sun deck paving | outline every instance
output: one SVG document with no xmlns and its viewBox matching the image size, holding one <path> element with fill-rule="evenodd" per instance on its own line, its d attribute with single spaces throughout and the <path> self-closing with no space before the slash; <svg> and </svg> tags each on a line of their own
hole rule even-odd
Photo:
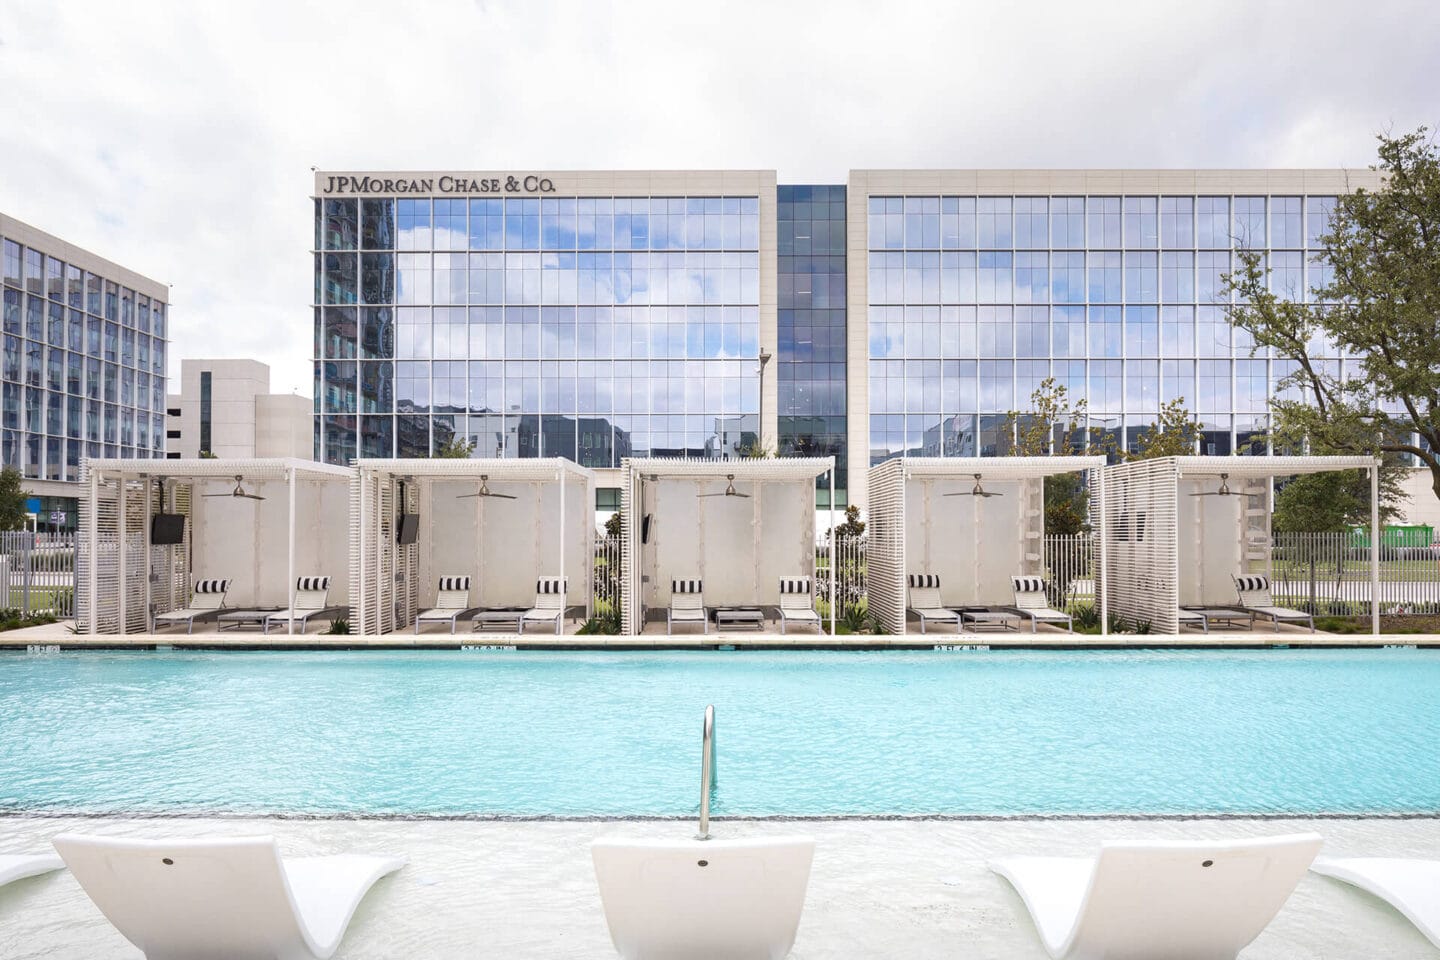
<svg viewBox="0 0 1440 960">
<path fill-rule="evenodd" d="M 481 633 L 435 629 L 416 634 L 410 630 L 375 636 L 321 634 L 322 626 L 312 626 L 310 632 L 291 635 L 254 631 L 216 630 L 213 623 L 197 624 L 193 635 L 178 629 L 157 634 L 89 635 L 72 633 L 67 624 L 59 623 L 0 633 L 0 650 L 42 647 L 68 650 L 145 648 L 200 649 L 453 649 L 498 648 L 529 649 L 886 649 L 930 650 L 949 648 L 1108 648 L 1421 647 L 1440 647 L 1440 634 L 1312 634 L 1304 628 L 1286 624 L 1276 629 L 1268 624 L 1253 631 L 1165 634 L 1112 634 L 1108 636 L 1073 634 L 1056 629 L 956 633 L 955 629 L 932 629 L 928 634 L 827 636 L 808 629 L 779 634 L 778 628 L 702 634 L 697 629 L 665 635 L 663 624 L 649 624 L 643 636 L 557 635 L 536 628 L 522 635 L 514 632 Z M 567 622 L 566 631 L 573 631 L 576 624 Z"/>
<path fill-rule="evenodd" d="M 151 837 L 275 834 L 285 855 L 300 856 L 348 851 L 404 855 L 410 860 L 402 871 L 378 883 L 362 903 L 336 956 L 339 960 L 489 958 L 573 960 L 612 957 L 589 855 L 589 841 L 604 835 L 685 838 L 694 833 L 692 821 L 506 821 L 290 819 L 104 819 L 0 816 L 0 850 L 44 851 L 51 836 L 66 831 Z M 819 840 L 806 905 L 792 955 L 793 960 L 853 960 L 857 958 L 1040 960 L 1046 956 L 1019 896 L 984 864 L 993 857 L 1017 854 L 1088 855 L 1103 841 L 1248 837 L 1314 831 L 1325 837 L 1324 854 L 1440 857 L 1440 819 L 1203 820 L 881 820 L 711 821 L 717 838 L 805 833 Z M 1409 922 L 1383 902 L 1328 878 L 1308 873 L 1277 917 L 1242 956 L 1245 960 L 1293 960 L 1297 958 L 1419 960 L 1437 952 Z M 14 960 L 133 960 L 142 956 L 102 918 L 67 871 L 0 887 L 0 956 Z"/>
</svg>

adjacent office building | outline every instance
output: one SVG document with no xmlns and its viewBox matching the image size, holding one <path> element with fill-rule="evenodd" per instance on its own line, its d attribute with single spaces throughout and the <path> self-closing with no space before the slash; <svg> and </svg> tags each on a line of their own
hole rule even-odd
<svg viewBox="0 0 1440 960">
<path fill-rule="evenodd" d="M 474 443 L 476 456 L 566 456 L 606 473 L 627 456 L 731 457 L 758 450 L 838 457 L 837 501 L 863 504 L 867 468 L 891 456 L 994 456 L 1006 450 L 1005 421 L 1050 376 L 1087 403 L 1091 425 L 1130 445 L 1169 399 L 1181 397 L 1203 425 L 1200 453 L 1260 453 L 1268 400 L 1288 368 L 1226 322 L 1224 282 L 1241 249 L 1263 252 L 1273 288 L 1297 299 L 1328 280 L 1317 242 L 1338 193 L 1378 182 L 1369 170 L 1127 171 L 856 170 L 845 185 L 777 185 L 774 171 L 317 173 L 315 188 L 315 456 L 336 463 L 358 456 L 424 456 L 459 436 Z"/>
<path fill-rule="evenodd" d="M 212 456 L 220 458 L 311 458 L 313 426 L 312 399 L 294 394 L 270 394 L 270 368 L 262 362 L 248 359 L 185 359 L 181 361 L 180 394 L 167 397 L 166 423 L 167 457 L 173 459 Z"/>
<path fill-rule="evenodd" d="M 0 291 L 3 295 L 3 419 L 0 423 L 0 460 L 22 472 L 40 528 L 74 528 L 75 486 L 83 457 L 164 457 L 164 418 L 168 309 L 168 286 L 0 213 Z"/>
</svg>

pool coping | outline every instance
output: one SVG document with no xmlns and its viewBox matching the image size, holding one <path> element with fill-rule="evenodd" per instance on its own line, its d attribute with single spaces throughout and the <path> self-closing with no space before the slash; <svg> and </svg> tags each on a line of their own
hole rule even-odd
<svg viewBox="0 0 1440 960">
<path fill-rule="evenodd" d="M 952 653 L 986 652 L 999 649 L 1102 650 L 1168 649 L 1383 648 L 1440 648 L 1440 634 L 1310 634 L 1301 632 L 1115 635 L 1104 636 L 1061 633 L 947 634 L 888 636 L 831 636 L 742 633 L 683 636 L 611 636 L 484 634 L 393 634 L 373 636 L 226 634 L 175 634 L 87 635 L 17 631 L 11 637 L 0 633 L 0 650 L 38 653 L 85 650 L 259 650 L 455 650 L 467 652 L 641 650 L 709 650 L 713 651 L 774 650 L 925 651 Z"/>
</svg>

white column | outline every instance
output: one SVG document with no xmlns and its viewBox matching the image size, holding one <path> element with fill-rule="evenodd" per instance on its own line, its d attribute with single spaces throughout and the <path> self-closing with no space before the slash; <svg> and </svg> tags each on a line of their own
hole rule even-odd
<svg viewBox="0 0 1440 960">
<path fill-rule="evenodd" d="M 1105 495 L 1104 467 L 1094 469 L 1095 487 L 1094 495 L 1098 498 L 1100 523 L 1099 567 L 1097 573 L 1097 589 L 1102 636 L 1108 636 L 1108 571 L 1107 567 L 1108 551 L 1108 522 Z M 1178 496 L 1178 490 L 1171 493 Z"/>
<path fill-rule="evenodd" d="M 1380 548 L 1379 491 L 1379 467 L 1377 463 L 1370 467 L 1371 493 L 1370 511 L 1371 515 L 1371 566 L 1372 634 L 1379 635 L 1380 631 L 1379 562 Z"/>
<path fill-rule="evenodd" d="M 835 508 L 834 500 L 836 463 L 832 457 L 829 485 L 829 496 L 830 554 L 829 561 L 830 631 L 833 638 L 836 631 L 836 613 L 839 601 L 836 586 L 837 582 L 838 546 L 836 535 Z"/>
<path fill-rule="evenodd" d="M 287 608 L 291 611 L 291 615 L 287 620 L 287 634 L 293 634 L 293 614 L 296 596 L 296 576 L 295 572 L 296 558 L 296 476 L 294 467 L 289 467 L 287 471 L 288 499 L 287 527 L 288 547 L 287 565 L 288 571 L 288 599 Z"/>
<path fill-rule="evenodd" d="M 90 507 L 87 518 L 88 566 L 87 574 L 89 599 L 89 615 L 88 634 L 95 635 L 98 631 L 98 516 L 99 494 L 99 474 L 91 468 L 89 479 L 89 499 Z"/>
<path fill-rule="evenodd" d="M 122 635 L 128 633 L 127 615 L 128 611 L 128 571 L 126 541 L 127 531 L 126 527 L 127 499 L 127 476 L 122 472 L 118 478 L 118 513 L 117 520 L 118 542 L 118 566 L 119 592 L 118 596 L 119 626 L 118 632 Z"/>
<path fill-rule="evenodd" d="M 357 596 L 352 599 L 352 609 L 356 611 L 355 622 L 352 627 L 356 633 L 363 633 L 365 624 L 367 587 L 365 572 L 367 507 L 367 481 L 368 471 L 362 468 L 358 472 L 358 514 L 357 561 L 359 574 L 355 579 L 357 592 Z"/>
<path fill-rule="evenodd" d="M 151 534 L 152 503 L 148 476 L 143 476 L 144 523 L 143 536 L 144 550 L 144 586 L 145 620 L 147 632 L 151 630 L 151 614 L 153 600 L 152 591 L 151 560 L 152 551 Z M 162 481 L 161 490 L 161 508 L 163 512 L 164 490 Z"/>
<path fill-rule="evenodd" d="M 557 470 L 556 478 L 560 495 L 560 529 L 559 533 L 560 547 L 559 553 L 560 567 L 560 574 L 565 592 L 561 594 L 565 598 L 561 603 L 567 606 L 569 602 L 568 591 L 568 585 L 566 581 L 567 569 L 565 562 L 565 545 L 567 536 L 566 517 L 566 507 L 567 491 L 566 472 L 562 464 Z M 562 633 L 565 613 L 562 608 L 561 619 Z"/>
</svg>

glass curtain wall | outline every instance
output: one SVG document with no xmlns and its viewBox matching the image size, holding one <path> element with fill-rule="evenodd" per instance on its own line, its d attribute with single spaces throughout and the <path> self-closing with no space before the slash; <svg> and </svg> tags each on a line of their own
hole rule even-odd
<svg viewBox="0 0 1440 960">
<path fill-rule="evenodd" d="M 82 457 L 164 457 L 165 377 L 167 308 L 164 303 L 9 238 L 0 239 L 0 315 L 3 319 L 3 368 L 0 373 L 0 448 L 5 465 L 15 466 L 28 478 L 78 482 Z"/>
<path fill-rule="evenodd" d="M 475 457 L 567 457 L 589 467 L 614 467 L 625 456 L 727 457 L 754 443 L 758 432 L 759 218 L 757 197 L 446 198 L 366 198 L 316 201 L 315 312 L 316 459 L 339 464 L 357 456 L 430 456 L 459 436 L 473 444 Z"/>
<path fill-rule="evenodd" d="M 1178 398 L 1201 422 L 1200 454 L 1259 453 L 1269 397 L 1288 369 L 1226 321 L 1223 276 L 1234 268 L 1241 248 L 1262 251 L 1272 289 L 1297 299 L 1328 283 L 1328 269 L 1317 248 L 1335 198 L 1288 196 L 870 196 L 868 203 L 868 294 L 871 463 L 900 455 L 963 456 L 1004 454 L 1012 442 L 1003 426 L 1008 411 L 1025 411 L 1036 386 L 1048 376 L 1067 386 L 1071 399 L 1087 399 L 1091 425 L 1133 449 L 1139 432 L 1156 420 L 1161 403 Z M 1323 353 L 1339 364 L 1338 351 L 1321 344 Z"/>
<path fill-rule="evenodd" d="M 846 409 L 846 190 L 844 186 L 778 186 L 777 354 L 774 368 L 777 379 L 779 456 L 834 456 L 838 459 L 835 481 L 836 506 L 846 505 L 847 450 Z M 829 508 L 829 477 L 817 480 L 817 508 Z"/>
</svg>

